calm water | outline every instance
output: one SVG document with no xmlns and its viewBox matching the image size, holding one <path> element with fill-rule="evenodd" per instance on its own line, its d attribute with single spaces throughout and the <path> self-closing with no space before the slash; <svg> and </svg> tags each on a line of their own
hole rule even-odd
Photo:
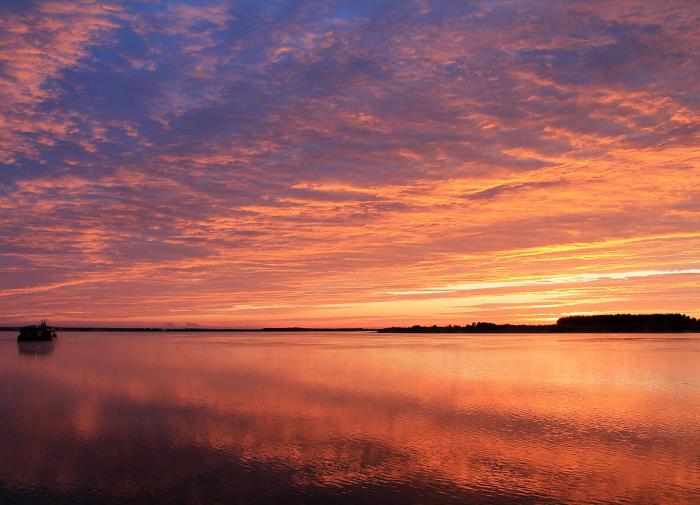
<svg viewBox="0 0 700 505">
<path fill-rule="evenodd" d="M 430 336 L 321 333 L 269 334 L 61 334 L 54 348 L 19 348 L 14 334 L 0 334 L 0 503 L 377 503 L 559 503 L 700 504 L 700 335 L 500 335 Z"/>
</svg>

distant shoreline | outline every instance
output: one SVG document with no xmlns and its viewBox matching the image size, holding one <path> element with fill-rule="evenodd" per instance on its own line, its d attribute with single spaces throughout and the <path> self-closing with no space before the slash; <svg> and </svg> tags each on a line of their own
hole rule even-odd
<svg viewBox="0 0 700 505">
<path fill-rule="evenodd" d="M 509 324 L 499 324 L 483 322 L 479 322 L 464 326 L 424 326 L 416 325 L 409 327 L 393 327 L 376 330 L 380 333 L 695 333 L 700 332 L 700 321 L 684 314 L 605 314 L 601 315 L 571 316 L 559 318 L 555 324 L 539 325 Z"/>
<path fill-rule="evenodd" d="M 700 333 L 700 320 L 681 314 L 605 314 L 603 315 L 571 316 L 559 318 L 555 324 L 537 325 L 513 324 L 499 324 L 484 322 L 475 322 L 468 325 L 428 326 L 417 325 L 402 327 L 374 328 L 354 328 L 350 327 L 332 328 L 280 327 L 250 328 L 210 328 L 188 327 L 179 328 L 143 327 L 53 327 L 58 332 L 146 332 L 161 333 L 190 332 L 194 333 L 213 332 L 229 333 L 250 332 L 262 333 L 269 332 L 365 332 L 388 333 Z M 9 327 L 0 327 L 0 331 L 19 331 L 19 325 Z"/>
</svg>

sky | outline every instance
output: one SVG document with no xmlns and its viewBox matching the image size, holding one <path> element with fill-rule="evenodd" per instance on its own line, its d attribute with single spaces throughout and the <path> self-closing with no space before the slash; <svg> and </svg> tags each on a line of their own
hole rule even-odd
<svg viewBox="0 0 700 505">
<path fill-rule="evenodd" d="M 29 0 L 0 2 L 0 324 L 29 324 L 44 315 L 56 324 L 231 326 L 382 326 L 394 324 L 465 324 L 477 321 L 540 323 L 571 314 L 672 311 L 700 317 L 700 1 L 411 0 L 162 2 Z"/>
</svg>

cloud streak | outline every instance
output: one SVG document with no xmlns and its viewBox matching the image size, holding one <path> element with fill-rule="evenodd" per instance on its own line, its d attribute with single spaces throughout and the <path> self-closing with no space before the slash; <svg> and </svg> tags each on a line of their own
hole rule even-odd
<svg viewBox="0 0 700 505">
<path fill-rule="evenodd" d="M 469 291 L 502 288 L 510 288 L 531 286 L 586 283 L 604 280 L 623 280 L 656 276 L 700 274 L 700 268 L 693 269 L 673 270 L 666 271 L 652 270 L 606 273 L 584 274 L 523 280 L 464 283 L 432 288 L 425 288 L 415 291 L 404 291 L 390 292 L 391 295 L 441 294 Z"/>
</svg>

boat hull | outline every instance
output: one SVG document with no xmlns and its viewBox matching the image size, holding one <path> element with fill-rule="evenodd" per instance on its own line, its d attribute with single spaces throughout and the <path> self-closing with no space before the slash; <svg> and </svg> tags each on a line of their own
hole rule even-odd
<svg viewBox="0 0 700 505">
<path fill-rule="evenodd" d="M 22 328 L 17 338 L 17 342 L 39 342 L 52 341 L 58 337 L 54 329 L 48 328 Z"/>
</svg>

